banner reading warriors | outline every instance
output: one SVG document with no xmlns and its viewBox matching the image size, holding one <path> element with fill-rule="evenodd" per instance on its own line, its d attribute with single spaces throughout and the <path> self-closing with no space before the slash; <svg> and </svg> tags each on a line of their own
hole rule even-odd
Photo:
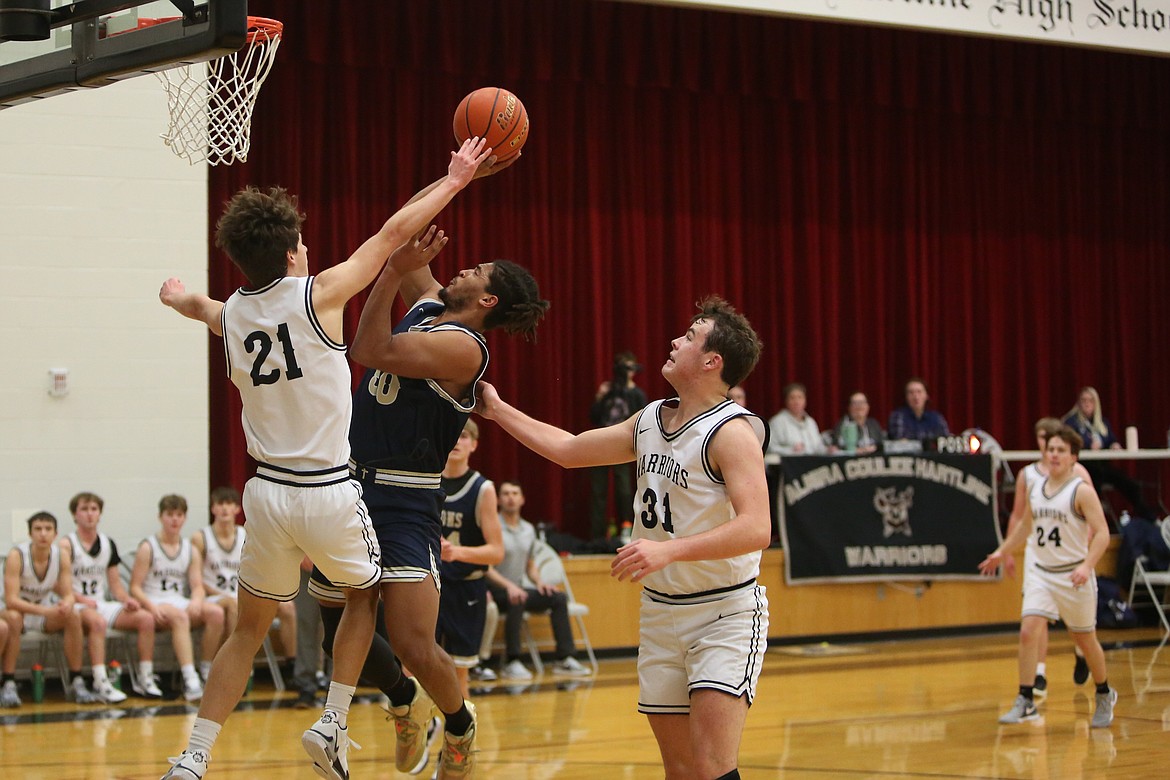
<svg viewBox="0 0 1170 780">
<path fill-rule="evenodd" d="M 989 455 L 946 455 L 920 454 L 849 457 L 786 456 L 782 459 L 779 507 L 787 581 L 791 584 L 838 581 L 980 579 L 978 563 L 1000 543 L 993 461 Z"/>
</svg>

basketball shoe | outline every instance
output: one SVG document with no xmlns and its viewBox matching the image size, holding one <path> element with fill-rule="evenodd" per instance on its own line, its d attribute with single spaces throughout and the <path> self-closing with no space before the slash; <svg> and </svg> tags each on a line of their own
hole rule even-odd
<svg viewBox="0 0 1170 780">
<path fill-rule="evenodd" d="M 316 773 L 329 780 L 348 780 L 349 776 L 347 754 L 348 747 L 352 745 L 357 750 L 361 746 L 349 739 L 347 729 L 340 726 L 336 712 L 326 709 L 318 721 L 302 734 L 302 746 L 313 761 Z"/>
<path fill-rule="evenodd" d="M 467 702 L 466 706 L 471 715 L 471 724 L 464 735 L 459 736 L 443 731 L 443 745 L 440 751 L 437 780 L 465 780 L 473 776 L 475 765 L 475 739 L 477 727 L 477 718 L 474 704 Z"/>
<path fill-rule="evenodd" d="M 202 780 L 207 769 L 210 758 L 207 753 L 201 750 L 185 750 L 180 756 L 168 759 L 172 765 L 168 771 L 161 780 Z"/>
<path fill-rule="evenodd" d="M 999 723 L 1004 724 L 1014 724 L 1038 719 L 1039 715 L 1033 701 L 1022 695 L 1018 695 L 1011 709 L 999 718 Z"/>
<path fill-rule="evenodd" d="M 1074 682 L 1076 685 L 1084 684 L 1088 679 L 1090 672 L 1086 659 L 1078 653 L 1075 657 L 1075 663 L 1073 676 Z"/>
<path fill-rule="evenodd" d="M 415 683 L 416 691 L 410 705 L 394 706 L 388 707 L 388 713 L 394 721 L 396 737 L 396 767 L 398 771 L 413 774 L 420 773 L 427 763 L 428 753 L 427 729 L 435 708 L 432 700 L 416 679 Z"/>
<path fill-rule="evenodd" d="M 134 693 L 142 697 L 150 699 L 162 699 L 162 692 L 158 685 L 159 678 L 158 675 L 152 674 L 145 676 L 139 674 L 136 679 L 132 681 L 131 686 Z"/>
<path fill-rule="evenodd" d="M 94 682 L 93 690 L 95 695 L 100 702 L 108 704 L 116 704 L 125 701 L 127 697 L 125 693 L 115 688 L 110 681 L 107 679 Z"/>
<path fill-rule="evenodd" d="M 1091 722 L 1092 728 L 1103 728 L 1107 727 L 1112 723 L 1114 715 L 1114 706 L 1118 698 L 1117 691 L 1111 688 L 1105 693 L 1096 693 L 1096 707 Z"/>
</svg>

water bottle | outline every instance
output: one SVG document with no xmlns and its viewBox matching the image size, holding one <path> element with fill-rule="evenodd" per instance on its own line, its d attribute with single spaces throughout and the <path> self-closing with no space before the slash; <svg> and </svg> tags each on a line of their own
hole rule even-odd
<svg viewBox="0 0 1170 780">
<path fill-rule="evenodd" d="M 542 522 L 536 525 L 536 534 L 537 540 L 543 543 L 547 543 L 547 524 Z"/>
<path fill-rule="evenodd" d="M 1128 525 L 1131 519 L 1131 516 L 1128 510 L 1124 510 L 1121 514 L 1119 518 L 1119 525 L 1123 528 Z"/>
<path fill-rule="evenodd" d="M 843 450 L 851 453 L 856 451 L 858 445 L 859 435 L 858 425 L 854 421 L 850 420 L 843 425 L 841 433 L 842 445 Z"/>
<path fill-rule="evenodd" d="M 111 660 L 109 664 L 109 679 L 113 688 L 120 691 L 122 690 L 122 685 L 121 681 L 122 669 L 120 663 L 116 660 Z"/>
<path fill-rule="evenodd" d="M 621 544 L 627 544 L 631 541 L 632 535 L 632 523 L 628 522 L 623 522 L 621 528 L 619 539 Z"/>
<path fill-rule="evenodd" d="M 34 664 L 32 668 L 32 683 L 33 691 L 32 698 L 34 703 L 38 703 L 43 702 L 45 691 L 45 683 L 43 667 L 39 664 Z"/>
</svg>

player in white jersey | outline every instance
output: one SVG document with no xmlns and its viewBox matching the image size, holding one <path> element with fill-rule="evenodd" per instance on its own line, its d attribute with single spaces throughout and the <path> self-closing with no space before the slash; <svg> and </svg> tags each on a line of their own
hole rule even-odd
<svg viewBox="0 0 1170 780">
<path fill-rule="evenodd" d="M 154 619 L 129 593 L 119 573 L 120 557 L 115 541 L 97 530 L 105 502 L 95 494 L 83 491 L 70 500 L 69 507 L 77 529 L 59 542 L 71 557 L 75 608 L 80 612 L 87 637 L 92 665 L 93 691 L 106 703 L 116 703 L 125 699 L 125 694 L 110 683 L 104 660 L 108 628 L 136 632 L 139 663 L 152 662 L 154 643 Z"/>
<path fill-rule="evenodd" d="M 170 630 L 175 654 L 183 680 L 183 695 L 189 701 L 195 701 L 202 697 L 204 691 L 201 678 L 196 670 L 191 632 L 192 628 L 204 627 L 200 657 L 205 659 L 214 654 L 223 632 L 224 612 L 221 607 L 207 601 L 202 578 L 202 556 L 181 534 L 187 515 L 187 502 L 182 496 L 166 495 L 159 500 L 160 533 L 142 540 L 137 550 L 130 581 L 130 592 L 154 618 L 157 630 Z M 151 692 L 139 687 L 145 683 L 136 683 L 135 691 L 150 697 Z M 153 681 L 153 670 L 148 668 L 142 676 L 146 681 Z"/>
<path fill-rule="evenodd" d="M 238 584 L 242 552 L 246 539 L 246 528 L 237 522 L 242 509 L 240 494 L 232 487 L 221 486 L 212 490 L 210 498 L 211 523 L 191 536 L 191 544 L 203 555 L 203 581 L 208 600 L 222 607 L 225 613 L 225 637 L 231 633 L 237 621 L 238 609 Z M 296 617 L 293 601 L 279 602 L 277 613 L 282 647 L 288 650 L 295 647 Z M 206 679 L 210 670 L 211 658 L 205 658 L 200 667 L 201 675 Z"/>
<path fill-rule="evenodd" d="M 48 512 L 37 512 L 27 520 L 30 540 L 14 546 L 7 555 L 4 574 L 6 617 L 18 643 L 21 632 L 32 631 L 63 634 L 64 653 L 70 671 L 71 683 L 66 693 L 79 703 L 91 703 L 99 700 L 87 689 L 82 672 L 84 636 L 80 614 L 74 610 L 70 555 L 55 544 L 58 526 L 56 518 Z M 0 687 L 4 706 L 20 706 L 12 676 L 16 660 L 13 656 L 10 666 L 6 664 L 3 683 Z"/>
<path fill-rule="evenodd" d="M 349 479 L 350 372 L 345 356 L 343 317 L 346 302 L 375 279 L 392 253 L 422 230 L 473 178 L 502 170 L 481 138 L 472 138 L 451 154 L 447 175 L 419 192 L 344 262 L 309 277 L 307 250 L 301 236 L 302 219 L 295 200 L 279 187 L 264 193 L 249 187 L 232 198 L 217 225 L 217 241 L 249 281 L 224 303 L 187 291 L 177 278 L 164 283 L 159 299 L 185 316 L 202 322 L 223 339 L 230 377 L 242 396 L 242 420 L 250 454 L 259 462 L 257 474 L 245 487 L 244 506 L 250 534 L 241 558 L 238 623 L 215 660 L 188 746 L 166 776 L 186 780 L 203 777 L 221 726 L 242 696 L 254 657 L 282 601 L 292 601 L 300 586 L 299 564 L 306 553 L 331 581 L 346 588 L 347 606 L 334 643 L 334 674 L 323 715 L 301 738 L 318 774 L 336 780 L 348 778 L 346 719 L 354 690 L 373 635 L 380 574 L 379 551 L 357 481 Z"/>
<path fill-rule="evenodd" d="M 1111 725 L 1117 694 L 1108 684 L 1104 653 L 1096 635 L 1097 588 L 1094 567 L 1108 546 L 1109 536 L 1099 498 L 1091 486 L 1073 472 L 1082 444 L 1080 436 L 1067 425 L 1049 435 L 1045 451 L 1046 477 L 1035 480 L 1028 493 L 1024 518 L 1007 536 L 1001 545 L 979 565 L 982 573 L 990 574 L 1003 563 L 1004 556 L 1027 538 L 1030 558 L 1025 578 L 1019 649 L 1019 692 L 1011 709 L 1000 718 L 1000 723 L 1018 723 L 1039 717 L 1034 702 L 1034 689 L 1040 632 L 1046 631 L 1047 622 L 1062 619 L 1085 657 L 1097 689 L 1096 708 L 1090 726 L 1100 728 Z"/>
<path fill-rule="evenodd" d="M 765 590 L 756 583 L 761 550 L 770 542 L 770 517 L 763 459 L 768 430 L 761 419 L 728 399 L 728 392 L 751 372 L 760 354 L 760 342 L 746 319 L 719 297 L 705 299 L 684 336 L 673 340 L 662 374 L 678 393 L 678 398 L 653 403 L 627 422 L 575 435 L 533 419 L 500 400 L 494 388 L 481 382 L 481 415 L 497 421 L 523 445 L 567 468 L 636 461 L 638 479 L 633 540 L 618 550 L 611 571 L 617 579 L 644 583 L 640 621 L 639 710 L 646 713 L 658 743 L 667 778 L 738 778 L 737 755 L 746 715 L 753 697 L 766 644 L 768 617 Z"/>
<path fill-rule="evenodd" d="M 1007 528 L 1007 534 L 1011 534 L 1018 524 L 1024 521 L 1027 495 L 1036 481 L 1044 479 L 1048 474 L 1043 455 L 1046 449 L 1048 437 L 1062 427 L 1063 423 L 1058 418 L 1046 417 L 1035 422 L 1034 429 L 1041 458 L 1034 463 L 1027 465 L 1018 473 L 1014 491 L 1013 505 Z M 1048 645 L 1048 632 L 1046 624 L 1037 641 L 1037 669 L 1034 690 L 1036 698 L 1047 696 L 1046 660 Z M 1088 666 L 1078 647 L 1075 651 L 1074 682 L 1080 685 L 1087 680 L 1089 673 Z M 1074 465 L 1074 473 L 1091 486 L 1093 482 L 1087 470 L 1079 462 Z M 1015 558 L 1009 553 L 1004 556 L 1004 571 L 1010 576 L 1015 576 Z M 1025 547 L 1024 576 L 1031 570 L 1030 547 Z"/>
</svg>

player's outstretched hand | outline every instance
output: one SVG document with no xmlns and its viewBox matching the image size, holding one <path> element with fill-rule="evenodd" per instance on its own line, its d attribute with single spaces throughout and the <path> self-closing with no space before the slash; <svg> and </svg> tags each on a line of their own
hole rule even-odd
<svg viewBox="0 0 1170 780">
<path fill-rule="evenodd" d="M 495 174 L 509 167 L 518 160 L 522 153 L 518 151 L 513 157 L 503 162 L 499 162 L 494 154 L 488 157 L 480 166 L 476 171 L 473 178 L 481 178 Z"/>
<path fill-rule="evenodd" d="M 647 574 L 660 570 L 672 561 L 669 551 L 670 543 L 663 541 L 655 541 L 644 539 L 638 539 L 618 548 L 617 554 L 611 564 L 611 575 L 621 581 L 629 580 L 633 582 L 640 582 Z"/>
<path fill-rule="evenodd" d="M 461 188 L 466 186 L 474 177 L 479 168 L 491 155 L 491 148 L 486 146 L 486 138 L 472 137 L 463 142 L 459 150 L 451 153 L 451 158 L 448 171 L 448 180 L 456 184 Z"/>
<path fill-rule="evenodd" d="M 160 300 L 163 304 L 173 308 L 179 298 L 185 294 L 185 285 L 180 279 L 172 277 L 166 280 L 161 287 L 159 295 Z"/>
<path fill-rule="evenodd" d="M 481 380 L 476 384 L 476 392 L 478 401 L 474 409 L 475 412 L 486 419 L 494 419 L 495 412 L 502 401 L 493 385 L 485 381 Z"/>
<path fill-rule="evenodd" d="M 979 565 L 980 573 L 985 576 L 993 576 L 1003 561 L 1003 553 L 996 551 L 985 558 Z"/>
<path fill-rule="evenodd" d="M 446 246 L 448 239 L 444 232 L 432 224 L 429 228 L 415 235 L 392 253 L 388 261 L 389 265 L 400 274 L 405 274 L 427 266 L 440 251 Z"/>
</svg>

